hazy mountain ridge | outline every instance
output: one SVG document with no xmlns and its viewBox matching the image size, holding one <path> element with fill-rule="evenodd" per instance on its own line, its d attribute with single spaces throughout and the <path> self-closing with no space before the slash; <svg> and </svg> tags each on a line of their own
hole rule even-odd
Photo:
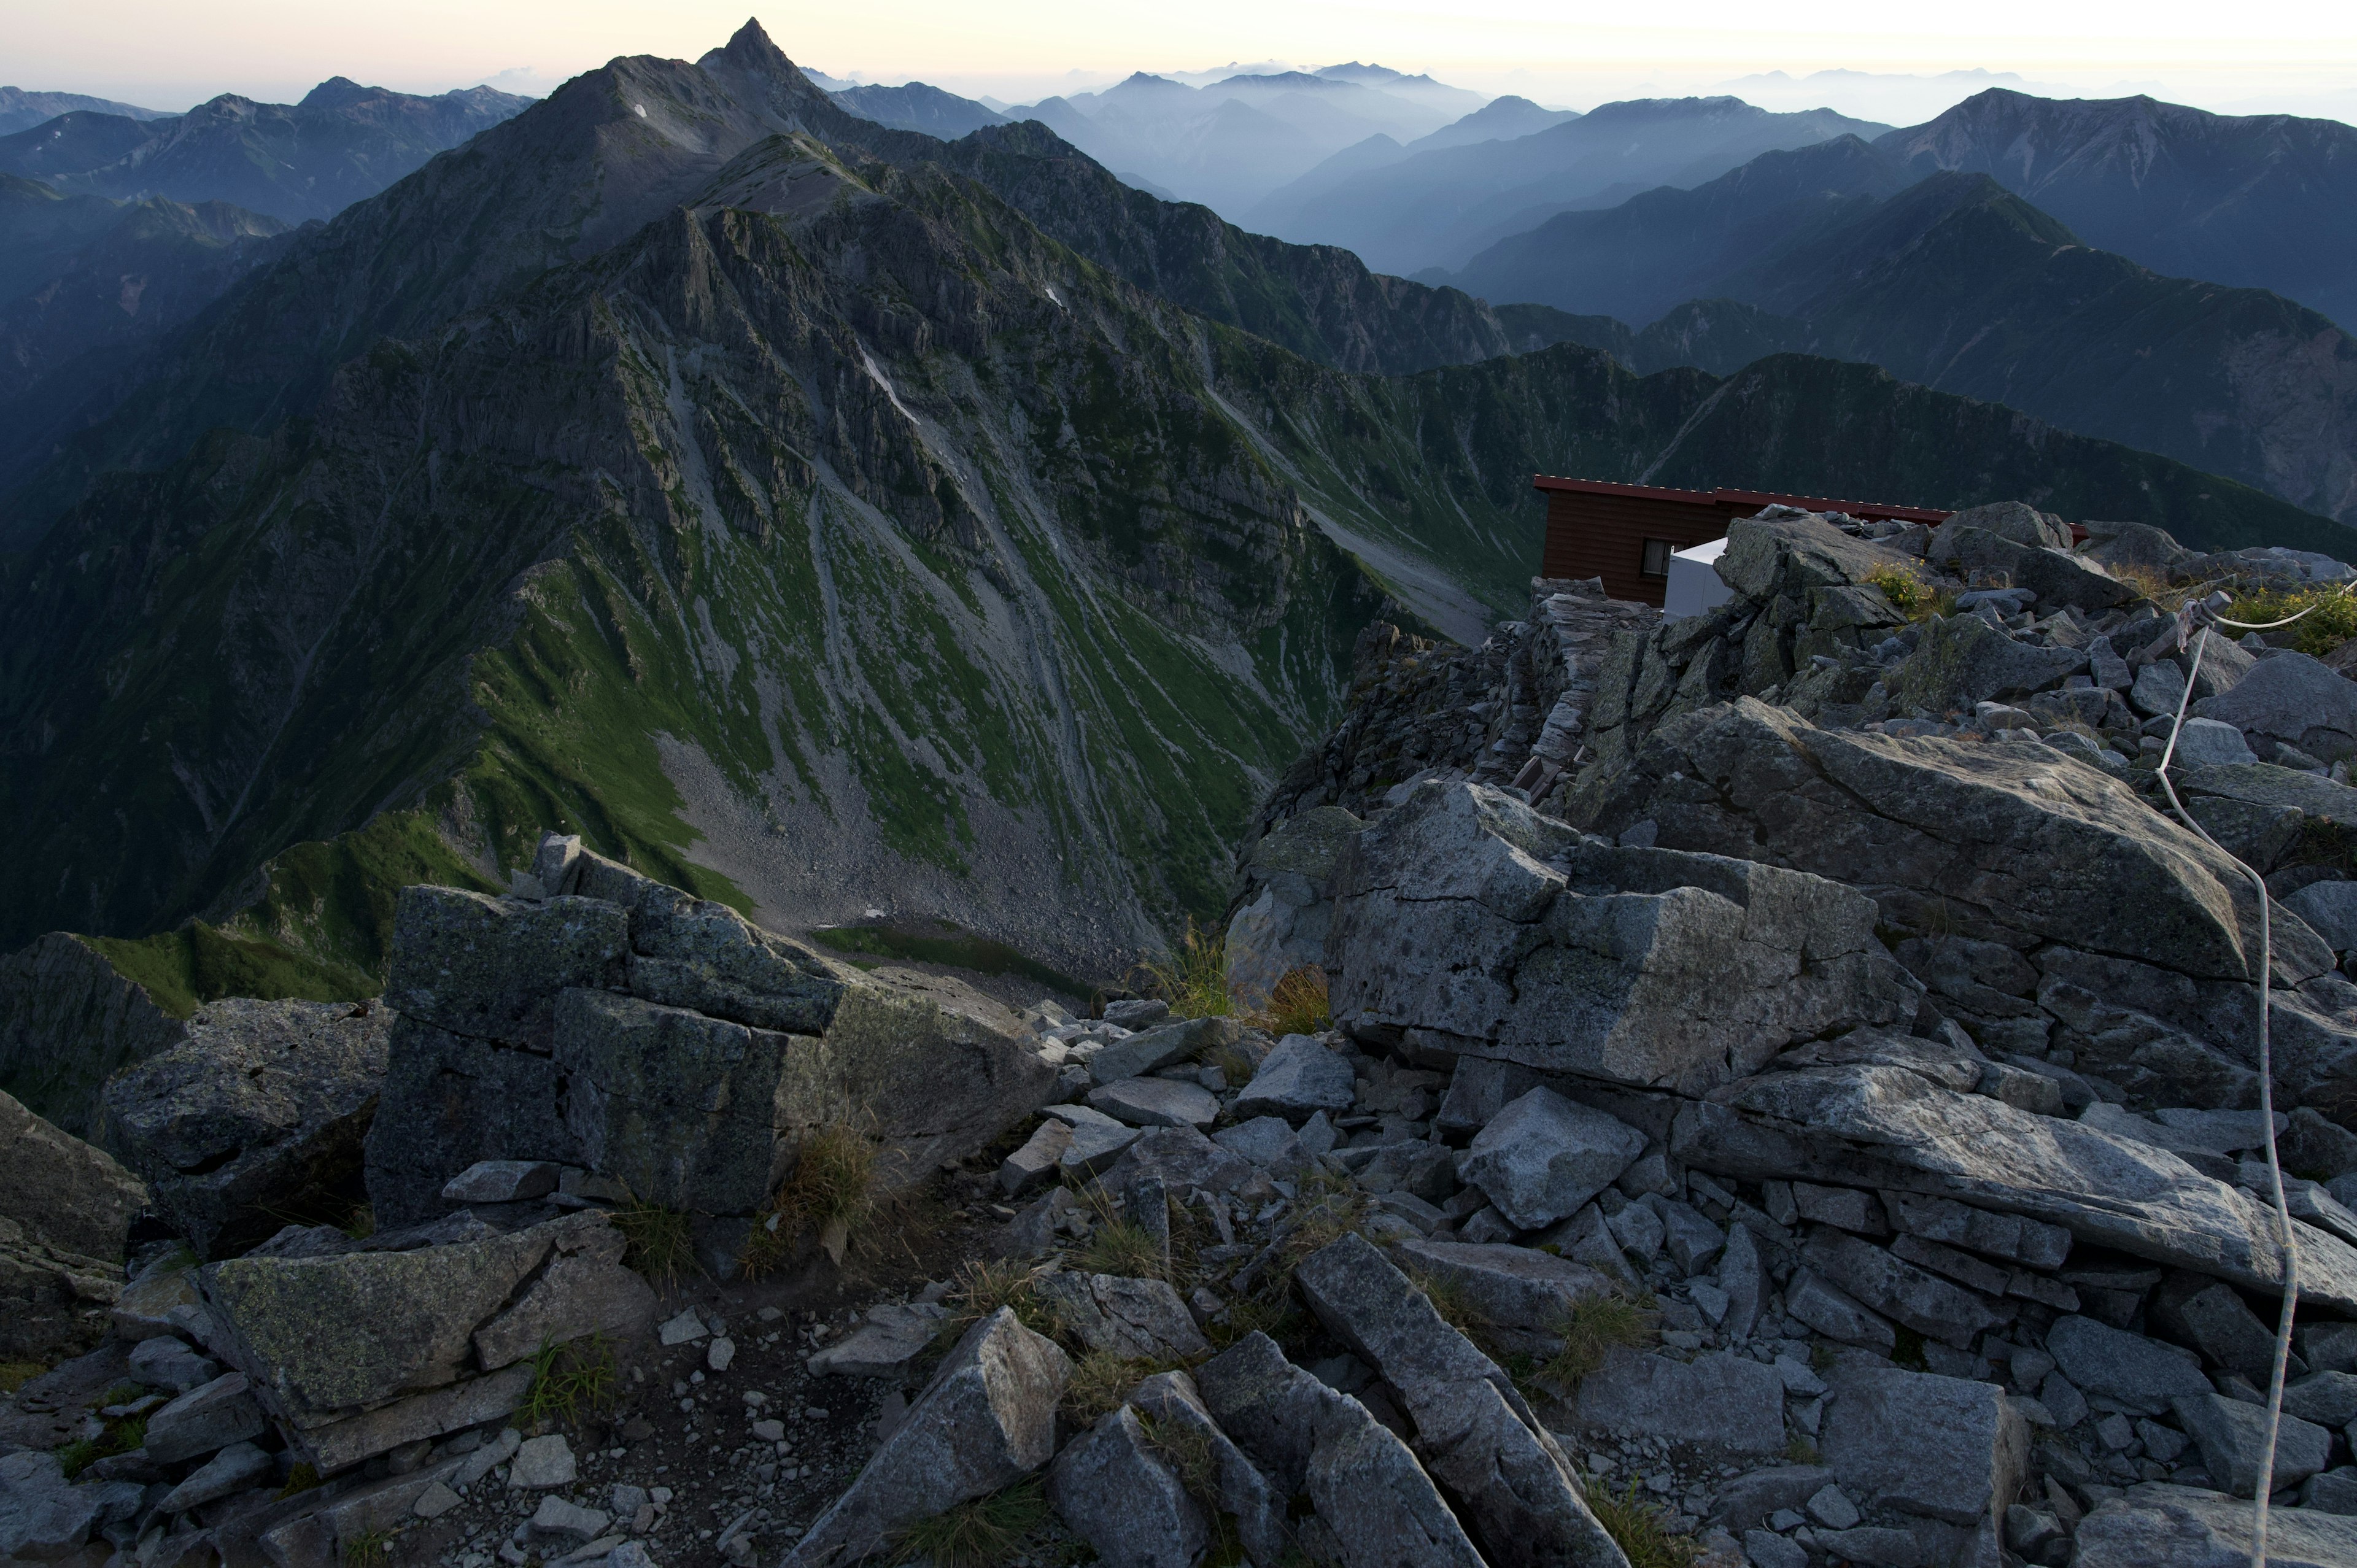
<svg viewBox="0 0 2357 1568">
<path fill-rule="evenodd" d="M 0 139 L 0 171 L 47 181 L 62 190 L 133 199 L 156 195 L 184 201 L 225 201 L 288 221 L 329 218 L 353 201 L 381 191 L 437 154 L 517 113 L 533 101 L 480 86 L 426 98 L 362 86 L 339 77 L 321 83 L 295 105 L 268 104 L 226 93 L 179 115 L 145 121 L 81 111 Z"/>
<path fill-rule="evenodd" d="M 66 113 L 82 111 L 138 120 L 155 120 L 171 117 L 170 113 L 77 93 L 23 90 L 13 86 L 0 86 L 0 136 L 30 128 Z"/>
<path fill-rule="evenodd" d="M 1483 254 L 1456 277 L 1465 289 L 1493 301 L 1523 298 L 1566 312 L 1649 324 L 1620 344 L 1596 325 L 1541 327 L 1538 335 L 1605 346 L 1641 371 L 1685 362 L 1725 374 L 1766 352 L 1797 350 L 1869 361 L 1926 386 L 2012 404 L 2062 425 L 2163 454 L 2265 488 L 2312 511 L 2357 521 L 2357 348 L 2334 323 L 2275 294 L 2158 275 L 2127 259 L 2086 247 L 2069 228 L 1982 175 L 1942 173 L 1919 180 L 1889 152 L 1848 137 L 1813 148 L 1771 154 L 1695 190 L 1656 190 L 1604 212 L 1566 213 Z"/>
</svg>

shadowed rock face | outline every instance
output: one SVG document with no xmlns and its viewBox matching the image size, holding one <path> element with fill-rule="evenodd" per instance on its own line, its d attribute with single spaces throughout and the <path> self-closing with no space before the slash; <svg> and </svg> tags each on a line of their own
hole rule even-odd
<svg viewBox="0 0 2357 1568">
<path fill-rule="evenodd" d="M 365 1136 L 383 1081 L 393 1015 L 384 1006 L 238 998 L 201 1007 L 188 1023 L 188 1039 L 108 1082 L 107 1138 L 148 1181 L 156 1207 L 202 1258 L 233 1255 L 269 1237 L 294 1217 L 326 1219 L 339 1216 L 356 1200 Z"/>
<path fill-rule="evenodd" d="M 1455 1050 L 1613 1081 L 1695 1092 L 1752 1069 L 1785 1044 L 1835 1028 L 1912 1015 L 1915 985 L 1875 939 L 1871 901 L 1824 879 L 1720 856 L 1601 845 L 1530 811 L 1519 799 L 1477 785 L 1431 783 L 1353 842 L 1340 868 L 1329 953 L 1339 971 L 1335 1011 L 1370 1026 L 1426 1030 Z"/>
</svg>

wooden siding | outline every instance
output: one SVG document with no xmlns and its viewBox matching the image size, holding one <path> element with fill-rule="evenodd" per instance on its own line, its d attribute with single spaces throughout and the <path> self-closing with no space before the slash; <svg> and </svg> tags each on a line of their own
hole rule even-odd
<svg viewBox="0 0 2357 1568">
<path fill-rule="evenodd" d="M 1669 541 L 1673 550 L 1682 550 L 1724 536 L 1733 513 L 1700 499 L 1694 502 L 1556 490 L 1547 495 L 1546 536 L 1541 575 L 1550 578 L 1601 578 L 1609 597 L 1660 606 L 1664 602 L 1666 577 L 1641 575 L 1643 544 L 1652 538 Z"/>
</svg>

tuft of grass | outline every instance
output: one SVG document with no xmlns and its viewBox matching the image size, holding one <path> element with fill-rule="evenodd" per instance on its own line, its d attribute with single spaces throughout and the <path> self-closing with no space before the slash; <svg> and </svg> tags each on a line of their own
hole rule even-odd
<svg viewBox="0 0 2357 1568">
<path fill-rule="evenodd" d="M 49 1369 L 42 1363 L 27 1360 L 0 1362 L 0 1393 L 12 1395 L 27 1383 L 47 1372 Z"/>
<path fill-rule="evenodd" d="M 1322 968 L 1313 965 L 1288 971 L 1275 986 L 1265 1005 L 1249 1016 L 1249 1022 L 1273 1035 L 1316 1034 L 1331 1026 L 1332 1020 L 1328 977 Z"/>
<path fill-rule="evenodd" d="M 818 1128 L 800 1141 L 793 1169 L 755 1226 L 742 1255 L 742 1265 L 748 1278 L 757 1279 L 784 1265 L 798 1238 L 809 1228 L 834 1237 L 836 1250 L 875 1213 L 877 1148 L 875 1143 L 857 1129 L 843 1122 Z"/>
<path fill-rule="evenodd" d="M 1783 1456 L 1790 1465 L 1813 1466 L 1819 1462 L 1819 1453 L 1816 1444 L 1804 1434 L 1794 1433 L 1783 1450 Z"/>
<path fill-rule="evenodd" d="M 1894 1364 L 1919 1371 L 1928 1370 L 1924 1338 L 1921 1334 L 1902 1325 L 1893 1324 L 1895 1344 L 1890 1358 Z"/>
<path fill-rule="evenodd" d="M 1061 1407 L 1076 1423 L 1088 1427 L 1118 1408 L 1142 1380 L 1171 1367 L 1147 1359 L 1126 1359 L 1107 1351 L 1092 1350 L 1077 1359 L 1061 1401 Z"/>
<path fill-rule="evenodd" d="M 317 1487 L 322 1482 L 315 1466 L 307 1462 L 298 1462 L 290 1468 L 285 1483 L 276 1497 L 281 1500 Z"/>
<path fill-rule="evenodd" d="M 1164 961 L 1151 961 L 1140 966 L 1146 983 L 1139 988 L 1168 1001 L 1174 1017 L 1226 1016 L 1235 1012 L 1235 1003 L 1228 983 L 1224 932 L 1201 930 L 1189 915 L 1181 940 Z"/>
<path fill-rule="evenodd" d="M 1812 1347 L 1810 1357 L 1812 1369 L 1821 1373 L 1833 1368 L 1835 1359 L 1835 1352 L 1830 1345 L 1821 1342 Z"/>
<path fill-rule="evenodd" d="M 1488 1326 L 1488 1320 L 1473 1305 L 1469 1293 L 1460 1282 L 1435 1273 L 1413 1269 L 1408 1272 L 1411 1280 L 1422 1292 L 1446 1323 L 1478 1344 L 1481 1334 Z"/>
<path fill-rule="evenodd" d="M 1051 1513 L 1039 1481 L 1034 1477 L 985 1498 L 974 1499 L 911 1523 L 890 1538 L 892 1564 L 929 1563 L 931 1568 L 998 1568 L 1016 1555 L 1026 1537 L 1047 1522 Z"/>
<path fill-rule="evenodd" d="M 586 1411 L 593 1412 L 612 1402 L 619 1391 L 615 1353 L 602 1334 L 593 1334 L 560 1345 L 544 1341 L 532 1358 L 533 1378 L 519 1411 L 527 1422 L 536 1423 L 555 1420 L 571 1423 Z"/>
<path fill-rule="evenodd" d="M 1257 1294 L 1231 1302 L 1223 1316 L 1206 1328 L 1206 1336 L 1216 1348 L 1224 1348 L 1258 1331 L 1282 1345 L 1291 1340 L 1301 1326 L 1301 1316 L 1287 1293 L 1275 1295 Z"/>
<path fill-rule="evenodd" d="M 57 1451 L 65 1478 L 72 1480 L 91 1465 L 101 1459 L 134 1451 L 144 1445 L 146 1424 L 145 1417 L 135 1417 L 108 1422 L 100 1435 L 70 1443 Z"/>
<path fill-rule="evenodd" d="M 1617 1347 L 1638 1348 L 1651 1337 L 1642 1311 L 1632 1302 L 1618 1295 L 1590 1295 L 1577 1299 L 1556 1329 L 1564 1347 L 1539 1368 L 1538 1379 L 1569 1392 L 1585 1377 L 1601 1365 L 1607 1351 Z"/>
<path fill-rule="evenodd" d="M 390 1532 L 382 1530 L 367 1530 L 356 1535 L 343 1543 L 342 1563 L 345 1568 L 379 1568 L 393 1554 L 393 1538 Z"/>
<path fill-rule="evenodd" d="M 364 1240 L 374 1235 L 377 1228 L 371 1204 L 362 1202 L 354 1207 L 339 1229 L 353 1240 Z"/>
<path fill-rule="evenodd" d="M 1672 1534 L 1665 1527 L 1659 1509 L 1636 1498 L 1636 1482 L 1633 1477 L 1620 1496 L 1602 1490 L 1588 1498 L 1590 1509 L 1621 1549 L 1632 1568 L 1690 1568 L 1699 1554 L 1698 1545 L 1690 1538 Z"/>
<path fill-rule="evenodd" d="M 635 1200 L 612 1213 L 612 1222 L 626 1239 L 624 1262 L 653 1283 L 668 1288 L 688 1274 L 703 1272 L 695 1260 L 690 1219 L 685 1213 Z"/>
<path fill-rule="evenodd" d="M 2331 651 L 2357 633 L 2357 596 L 2343 594 L 2336 588 L 2321 586 L 2287 592 L 2263 590 L 2239 592 L 2224 614 L 2229 619 L 2255 623 L 2271 622 L 2307 611 L 2303 618 L 2284 630 L 2291 634 L 2293 649 L 2317 657 Z"/>
<path fill-rule="evenodd" d="M 1166 1279 L 1168 1272 L 1160 1241 L 1142 1227 L 1123 1219 L 1097 1225 L 1075 1262 L 1089 1273 L 1135 1278 Z"/>
<path fill-rule="evenodd" d="M 1036 1289 L 1041 1270 L 1037 1266 L 1014 1259 L 974 1261 L 961 1266 L 945 1304 L 950 1309 L 940 1337 L 942 1342 L 952 1342 L 975 1323 L 1004 1307 L 1012 1308 L 1025 1326 L 1052 1337 L 1056 1332 L 1052 1315 Z"/>
</svg>

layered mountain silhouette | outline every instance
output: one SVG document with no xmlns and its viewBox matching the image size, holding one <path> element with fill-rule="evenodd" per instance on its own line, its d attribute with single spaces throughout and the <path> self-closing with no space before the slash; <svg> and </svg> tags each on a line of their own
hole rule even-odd
<svg viewBox="0 0 2357 1568">
<path fill-rule="evenodd" d="M 621 58 L 312 229 L 141 359 L 127 391 L 84 429 L 20 460 L 0 577 L 0 812 L 44 830 L 0 864 L 0 948 L 56 927 L 120 938 L 119 961 L 173 961 L 184 988 L 301 994 L 321 973 L 380 968 L 393 886 L 425 865 L 522 865 L 546 826 L 791 929 L 887 907 L 978 926 L 1073 971 L 1095 968 L 1225 898 L 1227 854 L 1271 779 L 1340 711 L 1357 635 L 1380 615 L 1470 639 L 1524 597 L 1539 536 L 1534 470 L 1964 503 L 2018 495 L 2072 515 L 2136 516 L 2204 544 L 2337 542 L 2339 527 L 2235 482 L 1855 364 L 1777 355 L 1725 380 L 1691 368 L 1640 378 L 1608 354 L 1569 344 L 1518 355 L 1510 323 L 1464 293 L 1372 274 L 1346 251 L 1284 244 L 1134 189 L 1039 124 L 991 125 L 950 144 L 850 114 L 751 25 L 698 62 Z"/>
<path fill-rule="evenodd" d="M 78 93 L 23 90 L 13 86 L 0 86 L 0 135 L 27 129 L 70 112 L 90 112 L 139 121 L 169 118 L 168 113 Z"/>
<path fill-rule="evenodd" d="M 1685 363 L 1725 373 L 1768 352 L 1797 350 L 1874 362 L 1913 382 L 2018 406 L 2066 426 L 2159 452 L 2268 489 L 2314 511 L 2357 521 L 2357 348 L 2333 322 L 2273 292 L 2170 277 L 2084 243 L 2071 229 L 1983 174 L 1939 173 L 1922 178 L 1893 151 L 1847 137 L 1814 148 L 1771 154 L 1693 190 L 1657 189 L 1607 211 L 1565 213 L 1485 252 L 1456 277 L 1467 290 L 1492 300 L 1527 301 L 1608 325 L 1529 319 L 1523 339 L 1581 341 L 1621 354 L 1640 371 Z"/>
<path fill-rule="evenodd" d="M 1282 187 L 1243 215 L 1243 222 L 1290 240 L 1344 245 L 1379 270 L 1413 275 L 1426 269 L 1458 267 L 1492 243 L 1568 209 L 1610 206 L 1652 187 L 1698 185 L 1769 150 L 1808 145 L 1847 134 L 1874 134 L 1885 128 L 1825 111 L 1777 114 L 1725 97 L 1609 102 L 1583 116 L 1512 139 L 1430 150 L 1336 179 L 1307 176 L 1298 187 Z"/>
<path fill-rule="evenodd" d="M 340 77 L 320 83 L 297 104 L 282 106 L 224 94 L 178 116 L 145 119 L 81 108 L 0 138 L 0 172 L 45 182 L 64 192 L 133 199 L 158 196 L 187 202 L 223 201 L 289 222 L 329 218 L 354 201 L 381 191 L 432 157 L 519 112 L 532 101 L 481 87 L 426 98 L 364 86 Z"/>
</svg>

